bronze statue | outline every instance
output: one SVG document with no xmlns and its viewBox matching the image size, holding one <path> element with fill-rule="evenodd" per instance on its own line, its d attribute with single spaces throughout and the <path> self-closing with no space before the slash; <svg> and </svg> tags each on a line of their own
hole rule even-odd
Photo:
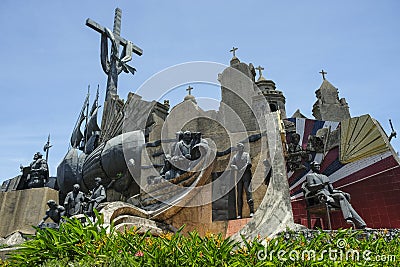
<svg viewBox="0 0 400 267">
<path fill-rule="evenodd" d="M 294 171 L 302 169 L 305 169 L 305 167 L 302 163 L 302 160 L 307 154 L 299 144 L 300 140 L 300 135 L 297 133 L 292 133 L 290 136 L 290 140 L 288 144 L 288 146 L 287 153 L 288 151 L 287 160 L 287 166 L 290 171 Z"/>
<path fill-rule="evenodd" d="M 62 221 L 62 217 L 65 216 L 65 209 L 63 206 L 59 205 L 53 200 L 48 200 L 47 204 L 50 208 L 46 211 L 45 215 L 42 220 L 38 225 L 38 227 L 43 228 L 58 228 L 59 225 Z M 54 223 L 49 223 L 45 225 L 44 223 L 48 218 L 52 219 Z"/>
<path fill-rule="evenodd" d="M 44 156 L 39 152 L 38 152 L 34 154 L 33 160 L 30 165 L 29 168 L 29 173 L 27 176 L 27 182 L 28 188 L 35 188 L 44 187 L 47 182 L 48 176 L 48 166 L 46 160 L 42 158 Z M 23 167 L 21 167 L 22 171 Z"/>
<path fill-rule="evenodd" d="M 94 214 L 93 210 L 98 208 L 99 204 L 104 201 L 106 200 L 106 192 L 104 186 L 101 184 L 102 180 L 100 177 L 96 177 L 98 178 L 95 178 L 95 187 L 92 192 L 88 202 L 88 208 L 86 213 L 89 215 L 93 217 L 95 215 Z"/>
<path fill-rule="evenodd" d="M 73 189 L 73 190 L 68 193 L 66 197 L 64 202 L 64 206 L 66 210 L 66 216 L 69 217 L 82 213 L 84 207 L 85 197 L 84 193 L 80 191 L 80 187 L 79 184 L 74 184 Z"/>
<path fill-rule="evenodd" d="M 230 165 L 234 174 L 237 188 L 237 217 L 238 219 L 242 218 L 243 196 L 243 189 L 246 193 L 247 201 L 250 211 L 250 217 L 252 217 L 254 213 L 254 202 L 252 198 L 251 187 L 250 189 L 250 184 L 252 177 L 251 168 L 252 164 L 251 163 L 251 159 L 249 153 L 244 152 L 244 145 L 241 143 L 237 143 L 237 153 L 233 157 Z M 239 174 L 242 177 L 238 177 Z"/>
<path fill-rule="evenodd" d="M 350 195 L 342 191 L 334 189 L 329 179 L 326 175 L 320 173 L 320 164 L 314 161 L 310 164 L 312 173 L 306 175 L 306 185 L 304 186 L 307 190 L 305 197 L 315 196 L 323 203 L 327 203 L 332 206 L 340 208 L 343 214 L 344 219 L 349 223 L 353 224 L 357 227 L 362 229 L 366 228 L 366 223 L 358 214 L 354 209 L 350 203 Z"/>
</svg>

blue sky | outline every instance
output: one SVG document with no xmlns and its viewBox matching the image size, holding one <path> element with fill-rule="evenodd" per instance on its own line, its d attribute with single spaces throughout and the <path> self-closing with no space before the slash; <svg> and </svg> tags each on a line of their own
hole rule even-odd
<svg viewBox="0 0 400 267">
<path fill-rule="evenodd" d="M 143 57 L 134 56 L 132 64 L 137 70 L 136 75 L 121 74 L 119 80 L 119 95 L 124 99 L 129 91 L 136 91 L 142 83 L 157 72 L 174 65 L 192 61 L 209 61 L 228 64 L 231 57 L 229 50 L 234 46 L 239 48 L 237 55 L 241 61 L 265 67 L 264 76 L 275 81 L 278 89 L 284 92 L 287 102 L 286 108 L 289 116 L 298 108 L 310 118 L 312 106 L 315 101 L 315 92 L 323 81 L 319 73 L 322 68 L 328 72 L 327 79 L 339 89 L 340 97 L 345 97 L 350 107 L 351 115 L 356 116 L 368 113 L 379 121 L 385 130 L 389 132 L 388 118 L 391 118 L 397 130 L 400 131 L 400 117 L 398 110 L 400 96 L 397 79 L 400 72 L 400 19 L 398 15 L 400 1 L 341 1 L 169 1 L 56 1 L 52 0 L 32 1 L 1 0 L 0 5 L 0 25 L 2 29 L 0 47 L 0 88 L 2 95 L 0 109 L 0 181 L 19 175 L 19 164 L 28 165 L 36 151 L 41 151 L 49 133 L 53 136 L 49 162 L 51 175 L 56 175 L 56 167 L 67 151 L 69 138 L 81 107 L 89 84 L 93 90 L 100 84 L 100 97 L 103 102 L 106 77 L 101 68 L 99 56 L 100 34 L 85 26 L 85 19 L 90 18 L 107 27 L 112 28 L 114 9 L 119 6 L 122 10 L 122 36 L 144 49 Z M 214 91 L 201 85 L 193 85 L 195 97 L 219 97 L 218 87 L 214 87 Z M 180 102 L 186 93 L 183 86 L 168 96 L 173 104 Z M 400 148 L 400 140 L 394 139 L 392 143 L 396 150 Z"/>
</svg>

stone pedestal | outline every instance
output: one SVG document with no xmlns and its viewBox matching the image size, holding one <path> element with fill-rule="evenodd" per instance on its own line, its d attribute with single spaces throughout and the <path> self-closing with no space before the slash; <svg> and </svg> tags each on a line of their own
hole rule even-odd
<svg viewBox="0 0 400 267">
<path fill-rule="evenodd" d="M 58 201 L 58 191 L 47 187 L 45 188 L 37 188 L 22 190 L 7 192 L 0 192 L 0 237 L 8 236 L 10 234 L 18 230 L 23 233 L 32 234 L 36 231 L 32 227 L 32 225 L 37 225 L 45 215 L 45 211 L 48 209 L 47 205 L 47 201 L 51 199 Z"/>
</svg>

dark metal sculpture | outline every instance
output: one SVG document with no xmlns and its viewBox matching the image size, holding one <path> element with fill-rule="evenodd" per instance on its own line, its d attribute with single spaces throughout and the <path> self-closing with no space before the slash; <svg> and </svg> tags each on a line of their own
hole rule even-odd
<svg viewBox="0 0 400 267">
<path fill-rule="evenodd" d="M 303 158 L 307 157 L 307 152 L 303 150 L 303 148 L 299 145 L 300 139 L 300 135 L 297 133 L 293 133 L 290 135 L 290 139 L 287 148 L 287 168 L 291 171 L 297 171 L 295 170 L 305 169 L 305 167 L 302 163 Z"/>
<path fill-rule="evenodd" d="M 389 121 L 391 129 L 392 130 L 390 135 L 388 139 L 389 139 L 389 143 L 392 139 L 392 138 L 396 138 L 397 136 L 397 134 L 395 130 L 394 129 L 391 119 L 389 119 Z"/>
<path fill-rule="evenodd" d="M 88 201 L 88 207 L 86 213 L 88 215 L 93 217 L 95 216 L 94 211 L 94 209 L 98 209 L 100 203 L 101 203 L 106 200 L 106 191 L 104 187 L 101 183 L 102 183 L 102 179 L 100 177 L 96 177 L 98 178 L 95 178 L 95 186 L 93 189 Z"/>
<path fill-rule="evenodd" d="M 366 223 L 358 214 L 354 209 L 350 203 L 350 195 L 340 190 L 334 189 L 329 179 L 326 175 L 320 173 L 320 164 L 314 161 L 310 164 L 312 172 L 306 176 L 306 185 L 303 186 L 308 190 L 306 197 L 316 196 L 321 203 L 328 203 L 328 204 L 341 209 L 344 218 L 347 222 L 352 224 L 354 223 L 356 227 L 361 228 L 366 228 Z"/>
<path fill-rule="evenodd" d="M 39 228 L 52 228 L 57 229 L 62 221 L 62 217 L 65 216 L 65 209 L 63 206 L 59 205 L 53 200 L 48 200 L 47 204 L 49 208 L 46 212 L 45 215 L 42 220 L 38 225 Z M 54 223 L 45 223 L 45 222 L 49 217 Z"/>
<path fill-rule="evenodd" d="M 251 187 L 250 189 L 250 184 L 252 177 L 251 168 L 252 164 L 251 163 L 251 159 L 249 153 L 244 152 L 244 145 L 241 143 L 237 143 L 237 153 L 233 157 L 230 165 L 234 176 L 236 186 L 237 212 L 237 219 L 242 218 L 243 196 L 243 189 L 246 193 L 247 201 L 250 211 L 250 217 L 252 217 L 254 213 L 254 202 L 252 198 Z"/>
<path fill-rule="evenodd" d="M 101 64 L 104 71 L 108 76 L 107 85 L 106 101 L 113 95 L 117 94 L 118 75 L 123 71 L 127 73 L 134 73 L 136 69 L 126 64 L 128 62 L 132 59 L 132 52 L 140 56 L 141 56 L 143 52 L 142 49 L 133 44 L 132 42 L 125 39 L 120 36 L 121 28 L 121 18 L 122 10 L 116 7 L 115 12 L 113 31 L 110 30 L 102 26 L 90 19 L 86 19 L 86 25 L 101 34 Z M 108 39 L 110 40 L 112 45 L 111 50 L 111 57 L 108 56 Z M 123 46 L 123 50 L 121 56 L 119 54 L 119 48 L 121 44 Z"/>
<path fill-rule="evenodd" d="M 46 160 L 42 158 L 44 156 L 39 152 L 38 152 L 34 154 L 33 160 L 30 165 L 29 168 L 29 172 L 26 178 L 26 180 L 28 188 L 35 188 L 44 187 L 47 182 L 49 174 L 48 173 L 48 166 Z M 21 171 L 25 169 L 25 167 L 21 166 Z"/>
<path fill-rule="evenodd" d="M 68 193 L 64 201 L 64 206 L 66 210 L 66 216 L 69 217 L 83 213 L 83 212 L 85 205 L 85 197 L 84 193 L 80 191 L 80 187 L 79 184 L 74 184 L 73 189 L 72 191 Z"/>
</svg>

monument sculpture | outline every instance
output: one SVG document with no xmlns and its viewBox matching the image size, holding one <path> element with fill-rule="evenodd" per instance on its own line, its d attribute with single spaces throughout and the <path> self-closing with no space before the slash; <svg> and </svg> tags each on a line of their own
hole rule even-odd
<svg viewBox="0 0 400 267">
<path fill-rule="evenodd" d="M 125 39 L 120 36 L 121 28 L 121 18 L 122 10 L 116 7 L 115 12 L 113 31 L 102 26 L 90 19 L 87 19 L 86 24 L 88 26 L 101 34 L 101 64 L 104 71 L 108 76 L 107 83 L 106 101 L 113 95 L 117 95 L 118 76 L 122 71 L 133 74 L 137 70 L 127 64 L 132 58 L 132 52 L 140 56 L 144 52 L 130 41 Z M 111 57 L 108 56 L 108 40 L 110 40 L 112 45 L 111 50 Z M 123 50 L 120 57 L 119 52 L 119 46 L 123 46 Z"/>
<path fill-rule="evenodd" d="M 305 169 L 305 167 L 302 163 L 303 158 L 307 155 L 307 154 L 299 144 L 300 139 L 300 135 L 297 133 L 293 133 L 290 135 L 290 139 L 287 146 L 287 154 L 288 152 L 287 159 L 287 168 L 292 171 L 300 170 L 301 169 Z"/>
<path fill-rule="evenodd" d="M 247 201 L 250 211 L 250 217 L 252 217 L 254 213 L 254 202 L 252 198 L 252 194 L 250 186 L 251 178 L 252 178 L 251 167 L 252 166 L 250 156 L 247 152 L 244 152 L 244 145 L 241 143 L 237 143 L 237 153 L 233 157 L 231 163 L 231 167 L 236 185 L 237 191 L 236 189 L 237 194 L 236 199 L 237 197 L 237 218 L 242 218 L 243 198 L 243 189 L 246 193 Z"/>
<path fill-rule="evenodd" d="M 43 156 L 40 152 L 36 152 L 33 157 L 33 161 L 30 163 L 29 170 L 26 180 L 29 189 L 30 188 L 35 188 L 44 187 L 48 179 L 48 168 L 47 161 L 41 157 L 43 157 Z M 21 166 L 21 172 L 25 168 Z"/>
<path fill-rule="evenodd" d="M 94 211 L 94 209 L 98 209 L 100 203 L 101 203 L 106 200 L 106 192 L 104 186 L 100 183 L 102 183 L 102 179 L 100 177 L 96 177 L 98 178 L 95 178 L 95 186 L 92 191 L 90 198 L 89 196 L 88 207 L 86 213 L 87 215 L 91 216 L 95 216 Z"/>
<path fill-rule="evenodd" d="M 81 190 L 80 192 L 80 188 L 79 184 L 74 184 L 73 189 L 73 191 L 69 192 L 66 197 L 64 202 L 64 206 L 66 210 L 66 217 L 70 217 L 74 215 L 81 214 L 84 210 L 86 205 L 85 204 L 85 196 L 84 194 Z"/>
<path fill-rule="evenodd" d="M 314 196 L 318 198 L 320 202 L 328 204 L 341 209 L 344 218 L 348 223 L 352 224 L 354 223 L 356 227 L 361 228 L 361 229 L 366 228 L 366 223 L 359 215 L 355 210 L 350 203 L 350 195 L 344 192 L 333 188 L 332 184 L 329 179 L 326 175 L 320 173 L 320 164 L 314 161 L 310 164 L 312 172 L 306 176 L 306 183 L 304 187 L 308 192 L 304 193 L 306 198 Z"/>
<path fill-rule="evenodd" d="M 63 206 L 59 205 L 53 200 L 48 200 L 47 204 L 49 208 L 46 212 L 41 222 L 39 222 L 38 227 L 43 228 L 58 228 L 60 223 L 63 221 L 62 217 L 65 216 L 65 209 Z M 49 218 L 55 223 L 49 223 L 45 224 L 45 221 Z"/>
</svg>

